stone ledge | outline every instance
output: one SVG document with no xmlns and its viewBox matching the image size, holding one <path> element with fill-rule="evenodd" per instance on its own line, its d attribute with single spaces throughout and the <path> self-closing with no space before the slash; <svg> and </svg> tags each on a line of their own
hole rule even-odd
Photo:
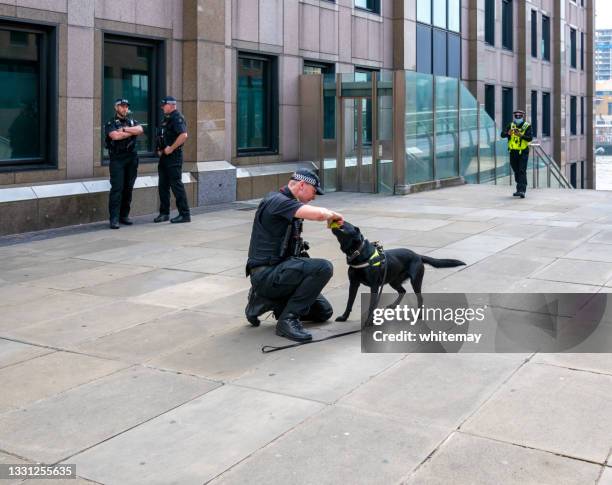
<svg viewBox="0 0 612 485">
<path fill-rule="evenodd" d="M 291 174 L 296 170 L 300 168 L 307 168 L 318 172 L 318 167 L 313 162 L 307 161 L 297 161 L 299 162 L 263 164 L 259 165 L 240 166 L 236 168 L 237 185 L 236 198 L 238 201 L 260 198 L 269 192 L 276 190 L 286 184 Z"/>
</svg>

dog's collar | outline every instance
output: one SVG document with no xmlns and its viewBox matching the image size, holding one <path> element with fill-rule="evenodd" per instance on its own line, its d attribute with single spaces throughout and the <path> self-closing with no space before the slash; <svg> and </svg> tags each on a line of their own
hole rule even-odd
<svg viewBox="0 0 612 485">
<path fill-rule="evenodd" d="M 349 265 L 350 267 L 358 269 L 363 268 L 370 266 L 380 266 L 383 259 L 382 255 L 376 246 L 373 253 L 367 261 L 363 263 L 356 265 Z M 382 253 L 382 248 L 381 251 Z"/>
<path fill-rule="evenodd" d="M 364 239 L 363 239 L 358 249 L 354 251 L 351 255 L 347 256 L 347 262 L 350 266 L 350 263 L 360 256 L 363 249 L 365 245 L 366 240 Z"/>
</svg>

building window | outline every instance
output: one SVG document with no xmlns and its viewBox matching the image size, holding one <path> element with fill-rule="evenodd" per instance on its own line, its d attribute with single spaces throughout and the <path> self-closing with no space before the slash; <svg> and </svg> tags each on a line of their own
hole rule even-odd
<svg viewBox="0 0 612 485">
<path fill-rule="evenodd" d="M 542 53 L 542 59 L 546 61 L 550 61 L 550 21 L 549 17 L 542 15 L 542 43 L 541 47 Z"/>
<path fill-rule="evenodd" d="M 447 28 L 447 0 L 433 0 L 433 25 L 440 28 L 445 29 Z"/>
<path fill-rule="evenodd" d="M 368 97 L 365 102 L 361 104 L 361 112 L 363 132 L 362 133 L 362 143 L 367 146 L 372 145 L 372 100 Z M 370 83 L 378 71 L 365 68 L 355 68 L 355 82 L 366 82 Z"/>
<path fill-rule="evenodd" d="M 551 110 L 550 93 L 542 93 L 542 137 L 550 137 L 551 133 Z"/>
<path fill-rule="evenodd" d="M 438 29 L 433 29 L 433 74 L 436 75 L 447 76 L 447 51 L 446 32 Z"/>
<path fill-rule="evenodd" d="M 570 28 L 570 65 L 573 69 L 577 67 L 577 50 L 576 39 L 577 41 L 576 34 L 576 30 L 572 28 Z"/>
<path fill-rule="evenodd" d="M 576 96 L 571 96 L 570 99 L 570 135 L 577 135 L 577 100 Z"/>
<path fill-rule="evenodd" d="M 585 135 L 585 106 L 584 97 L 581 97 L 580 101 L 580 105 L 581 129 L 581 135 Z"/>
<path fill-rule="evenodd" d="M 115 116 L 114 105 L 114 100 L 118 98 L 127 98 L 130 102 L 131 115 L 143 126 L 144 134 L 137 138 L 136 147 L 138 153 L 145 156 L 154 156 L 154 142 L 157 125 L 161 116 L 158 104 L 162 90 L 160 84 L 164 78 L 162 66 L 162 43 L 132 38 L 104 35 L 104 56 L 102 112 L 103 124 Z M 108 158 L 108 154 L 102 142 L 103 158 Z"/>
<path fill-rule="evenodd" d="M 532 130 L 534 138 L 537 138 L 538 134 L 538 91 L 531 91 L 531 122 Z"/>
<path fill-rule="evenodd" d="M 612 115 L 612 102 L 608 102 L 608 113 L 606 114 L 611 115 Z"/>
<path fill-rule="evenodd" d="M 581 44 L 580 51 L 580 58 L 581 70 L 584 70 L 584 45 L 585 39 L 584 32 L 581 32 L 581 37 L 580 46 Z"/>
<path fill-rule="evenodd" d="M 492 120 L 495 120 L 495 86 L 491 85 L 485 84 L 485 110 Z"/>
<path fill-rule="evenodd" d="M 533 10 L 531 12 L 531 56 L 537 59 L 537 46 L 538 42 L 537 29 L 537 11 Z"/>
<path fill-rule="evenodd" d="M 577 188 L 577 163 L 571 163 L 570 166 L 570 184 L 571 184 L 573 188 Z"/>
<path fill-rule="evenodd" d="M 502 47 L 508 50 L 513 50 L 513 4 L 512 0 L 502 0 Z"/>
<path fill-rule="evenodd" d="M 581 161 L 580 166 L 581 181 L 580 185 L 581 189 L 585 189 L 586 188 L 585 173 L 585 161 Z"/>
<path fill-rule="evenodd" d="M 278 95 L 276 58 L 240 53 L 238 57 L 237 122 L 237 151 L 239 156 L 262 153 L 276 153 L 278 149 Z"/>
<path fill-rule="evenodd" d="M 417 0 L 417 21 L 423 23 L 427 24 L 431 24 L 431 0 Z"/>
<path fill-rule="evenodd" d="M 513 98 L 513 88 L 503 87 L 502 90 L 502 126 L 505 126 L 513 120 L 514 103 Z"/>
<path fill-rule="evenodd" d="M 57 88 L 55 70 L 57 63 L 55 57 L 55 29 L 21 24 L 1 23 L 0 28 L 0 136 L 0 167 L 22 168 L 28 166 L 56 166 L 57 139 L 56 104 Z"/>
<path fill-rule="evenodd" d="M 355 0 L 354 4 L 356 8 L 365 10 L 369 11 L 373 13 L 380 14 L 380 0 Z"/>
<path fill-rule="evenodd" d="M 461 4 L 460 0 L 448 0 L 448 30 L 456 32 L 461 32 Z"/>
<path fill-rule="evenodd" d="M 326 91 L 324 91 L 323 104 L 323 139 L 335 139 L 335 104 L 336 100 L 335 91 L 332 96 L 325 95 Z M 334 81 L 335 71 L 335 65 L 331 64 L 308 61 L 304 61 L 303 70 L 303 74 L 318 74 L 323 76 L 323 82 L 330 81 Z M 335 82 L 333 84 L 335 87 Z"/>
<path fill-rule="evenodd" d="M 447 36 L 447 43 L 448 47 L 447 54 L 447 76 L 459 79 L 461 76 L 461 39 L 459 35 L 456 35 L 449 32 Z"/>
<path fill-rule="evenodd" d="M 495 45 L 495 0 L 485 0 L 485 6 L 484 4 L 485 12 L 485 42 L 490 45 Z"/>
<path fill-rule="evenodd" d="M 421 24 L 417 24 L 416 49 L 417 64 L 416 69 L 418 72 L 430 74 L 432 73 L 432 28 Z"/>
</svg>

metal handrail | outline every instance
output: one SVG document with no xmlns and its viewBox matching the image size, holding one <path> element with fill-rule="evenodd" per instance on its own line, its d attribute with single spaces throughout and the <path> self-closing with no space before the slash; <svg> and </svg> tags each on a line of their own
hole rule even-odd
<svg viewBox="0 0 612 485">
<path fill-rule="evenodd" d="M 537 157 L 543 161 L 547 170 L 547 187 L 550 187 L 551 179 L 551 175 L 555 177 L 561 188 L 569 189 L 573 189 L 572 185 L 561 171 L 557 164 L 544 150 L 541 144 L 532 142 L 528 145 L 533 148 L 533 156 Z M 536 177 L 535 172 L 537 165 L 533 165 L 534 175 L 534 186 Z M 538 170 L 538 187 L 539 185 L 539 168 Z"/>
</svg>

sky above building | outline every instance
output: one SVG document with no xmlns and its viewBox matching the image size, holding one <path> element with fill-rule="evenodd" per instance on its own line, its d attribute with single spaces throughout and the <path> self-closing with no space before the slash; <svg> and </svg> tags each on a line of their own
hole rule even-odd
<svg viewBox="0 0 612 485">
<path fill-rule="evenodd" d="M 596 29 L 608 29 L 612 28 L 612 1 L 608 0 L 596 0 L 595 6 L 596 8 Z"/>
</svg>

